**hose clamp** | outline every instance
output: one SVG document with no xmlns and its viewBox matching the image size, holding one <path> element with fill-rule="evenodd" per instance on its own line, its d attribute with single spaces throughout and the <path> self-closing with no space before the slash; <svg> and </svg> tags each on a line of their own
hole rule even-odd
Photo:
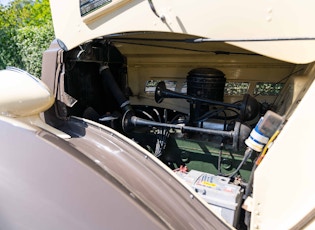
<svg viewBox="0 0 315 230">
<path fill-rule="evenodd" d="M 102 65 L 99 70 L 100 75 L 102 71 L 109 68 L 109 66 L 107 65 Z"/>
</svg>

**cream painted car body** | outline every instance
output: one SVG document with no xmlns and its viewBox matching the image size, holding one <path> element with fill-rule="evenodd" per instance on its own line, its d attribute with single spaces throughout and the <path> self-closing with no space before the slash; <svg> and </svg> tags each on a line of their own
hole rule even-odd
<svg viewBox="0 0 315 230">
<path fill-rule="evenodd" d="M 239 2 L 224 0 L 218 1 L 156 0 L 152 1 L 132 0 L 99 1 L 99 8 L 92 5 L 98 1 L 60 0 L 50 0 L 56 38 L 44 54 L 42 77 L 56 101 L 48 111 L 51 101 L 43 106 L 39 103 L 41 118 L 38 111 L 14 118 L 7 118 L 6 101 L 1 101 L 1 119 L 26 126 L 36 132 L 40 129 L 60 139 L 62 149 L 73 148 L 74 154 L 79 154 L 94 172 L 113 176 L 108 183 L 95 182 L 98 177 L 79 171 L 84 179 L 72 182 L 75 189 L 93 182 L 101 186 L 116 183 L 124 189 L 118 191 L 129 191 L 130 197 L 136 200 L 141 207 L 135 213 L 135 218 L 146 220 L 139 225 L 126 215 L 122 218 L 130 228 L 150 228 L 153 224 L 156 228 L 219 229 L 313 229 L 315 225 L 315 197 L 312 170 L 315 159 L 313 142 L 315 126 L 314 120 L 315 76 L 315 32 L 312 28 L 315 16 L 312 11 L 315 5 L 310 1 L 269 1 L 259 2 L 246 0 Z M 254 128 L 260 116 L 264 116 L 267 109 L 275 112 L 285 120 L 276 139 L 264 147 L 267 153 L 260 164 L 251 172 L 251 165 L 256 163 L 254 158 L 242 167 L 239 178 L 233 176 L 234 182 L 241 181 L 237 186 L 251 192 L 246 200 L 240 199 L 235 210 L 226 207 L 230 201 L 222 199 L 220 204 L 213 205 L 213 200 L 224 197 L 223 193 L 206 197 L 204 193 L 178 177 L 178 168 L 172 171 L 170 165 L 176 161 L 163 158 L 163 154 L 168 157 L 179 150 L 182 163 L 195 170 L 220 174 L 218 160 L 222 133 L 213 135 L 185 133 L 180 130 L 198 128 L 198 132 L 208 132 L 221 123 L 216 121 L 195 124 L 183 123 L 184 117 L 192 116 L 194 103 L 181 96 L 188 93 L 187 81 L 190 71 L 199 68 L 214 68 L 223 72 L 226 80 L 223 102 L 232 105 L 241 100 L 245 94 L 251 94 L 264 107 L 255 118 L 241 121 L 242 125 Z M 78 224 L 82 229 L 103 228 L 107 220 L 112 228 L 122 228 L 123 224 L 117 216 L 128 202 L 127 214 L 133 213 L 128 201 L 117 206 L 117 212 L 112 213 L 95 201 L 99 198 L 107 204 L 100 188 L 89 208 L 89 215 Z M 150 132 L 146 133 L 140 128 L 130 135 L 125 124 L 130 122 L 125 107 L 118 103 L 114 92 L 106 88 L 111 82 L 102 83 L 102 72 L 108 64 L 119 89 L 136 112 L 140 111 L 149 123 Z M 158 140 L 158 126 L 168 127 L 172 119 L 166 120 L 172 114 L 184 128 L 175 127 L 169 134 L 165 152 L 156 158 L 151 150 L 149 135 Z M 169 81 L 177 94 L 170 97 L 166 96 L 162 104 L 157 104 L 149 82 Z M 83 215 L 80 210 L 85 206 L 85 190 L 67 204 L 73 214 L 70 219 L 63 218 L 65 226 L 73 226 L 71 221 Z M 42 214 L 43 221 L 37 223 L 33 214 L 27 224 L 38 229 L 48 223 L 56 223 L 58 216 L 55 208 Z M 246 138 L 240 135 L 236 137 L 240 149 L 234 149 L 234 136 L 232 146 L 224 142 L 227 152 L 236 156 L 235 162 L 239 162 L 238 153 L 244 154 L 245 147 L 241 146 Z M 19 207 L 9 200 L 3 214 L 9 214 L 15 224 L 23 219 L 11 217 Z M 281 84 L 281 90 L 269 92 L 268 86 Z M 62 192 L 56 197 L 51 193 L 58 205 L 62 204 Z M 253 179 L 252 190 L 245 185 L 252 180 L 247 175 L 252 172 Z M 232 85 L 244 85 L 246 89 L 239 92 Z M 114 200 L 119 201 L 119 193 L 111 192 Z M 224 168 L 226 179 L 233 169 Z M 106 213 L 107 219 L 100 216 L 99 209 Z M 35 212 L 43 204 L 35 202 Z M 235 134 L 236 127 L 226 130 Z M 53 178 L 53 169 L 50 169 L 49 178 Z M 73 204 L 79 204 L 77 209 L 71 209 Z M 27 199 L 23 199 L 24 208 L 28 203 Z M 46 217 L 52 210 L 53 218 Z M 68 166 L 76 168 L 74 161 Z M 86 108 L 95 107 L 87 113 Z M 218 186 L 211 183 L 207 187 Z M 60 186 L 57 181 L 53 185 Z M 61 184 L 66 182 L 67 176 Z"/>
<path fill-rule="evenodd" d="M 104 36 L 115 44 L 128 60 L 128 69 L 129 85 L 138 98 L 130 98 L 138 103 L 146 103 L 142 97 L 144 81 L 153 77 L 160 78 L 180 78 L 186 75 L 190 67 L 209 66 L 217 67 L 225 73 L 228 80 L 256 82 L 261 81 L 279 81 L 292 71 L 305 68 L 302 72 L 291 75 L 279 98 L 261 97 L 260 101 L 277 100 L 278 106 L 277 112 L 286 117 L 287 123 L 255 174 L 251 225 L 252 229 L 284 229 L 304 227 L 314 222 L 315 196 L 311 170 L 314 159 L 313 149 L 314 135 L 313 109 L 312 101 L 315 97 L 314 75 L 315 47 L 315 32 L 312 28 L 312 24 L 315 20 L 315 15 L 311 12 L 315 4 L 309 1 L 298 2 L 268 1 L 261 2 L 253 1 L 201 1 L 195 2 L 185 1 L 136 1 L 115 1 L 84 16 L 79 13 L 79 1 L 70 1 L 63 3 L 54 0 L 51 4 L 56 32 L 56 38 L 61 40 L 69 50 L 91 39 Z M 146 46 L 128 44 L 122 38 L 129 37 L 144 38 L 141 42 L 145 43 L 145 38 L 156 39 L 154 32 L 167 32 L 166 38 L 182 39 L 173 37 L 172 33 L 193 35 L 192 40 L 200 38 L 209 42 L 187 45 L 175 44 L 188 50 L 182 51 L 153 48 Z M 263 56 L 258 58 L 249 56 L 240 58 L 199 53 L 187 49 L 212 50 L 224 48 L 229 51 L 258 53 Z M 177 102 L 169 102 L 171 108 L 181 109 Z M 225 101 L 235 101 L 234 97 L 225 97 Z M 150 8 L 150 2 L 155 9 L 155 13 Z M 58 15 L 67 15 L 66 19 Z M 66 33 L 70 29 L 73 33 Z M 142 33 L 147 30 L 148 34 Z"/>
</svg>

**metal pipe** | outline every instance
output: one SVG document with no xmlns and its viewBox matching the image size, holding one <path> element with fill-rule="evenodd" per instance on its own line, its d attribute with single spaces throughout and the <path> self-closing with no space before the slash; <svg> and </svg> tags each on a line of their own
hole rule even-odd
<svg viewBox="0 0 315 230">
<path fill-rule="evenodd" d="M 144 119 L 137 117 L 133 115 L 129 116 L 125 114 L 124 118 L 123 119 L 123 126 L 124 130 L 128 130 L 130 127 L 130 125 L 133 125 L 134 127 L 139 126 L 150 126 L 168 128 L 177 129 L 183 131 L 181 132 L 187 131 L 203 133 L 214 135 L 218 135 L 226 137 L 233 138 L 234 134 L 234 131 L 229 131 L 217 130 L 194 127 L 177 124 L 172 124 L 157 122 Z"/>
</svg>

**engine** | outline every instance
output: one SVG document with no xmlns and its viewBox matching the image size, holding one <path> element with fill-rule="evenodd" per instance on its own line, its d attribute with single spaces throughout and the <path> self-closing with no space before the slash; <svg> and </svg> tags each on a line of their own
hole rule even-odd
<svg viewBox="0 0 315 230">
<path fill-rule="evenodd" d="M 185 98 L 190 105 L 190 114 L 183 114 L 174 112 L 170 117 L 170 111 L 166 109 L 150 108 L 138 108 L 140 115 L 131 110 L 127 111 L 122 120 L 123 129 L 126 133 L 130 133 L 133 128 L 146 126 L 154 128 L 154 134 L 157 138 L 155 149 L 151 148 L 155 155 L 159 157 L 165 154 L 161 152 L 165 149 L 167 140 L 172 132 L 183 138 L 194 140 L 206 140 L 214 146 L 218 148 L 222 145 L 229 149 L 238 151 L 244 148 L 244 141 L 248 136 L 251 128 L 242 123 L 253 119 L 259 114 L 259 103 L 253 98 L 246 94 L 243 100 L 236 104 L 223 103 L 223 97 L 225 81 L 224 75 L 221 71 L 211 68 L 202 68 L 200 69 L 194 69 L 188 73 L 187 80 L 187 94 L 181 94 L 167 89 L 164 82 L 159 82 L 156 87 L 155 94 L 155 100 L 158 104 L 162 102 L 164 98 Z M 155 114 L 153 117 L 148 110 L 152 110 Z"/>
<path fill-rule="evenodd" d="M 144 87 L 148 94 L 144 100 L 141 95 L 135 94 L 129 86 L 127 60 L 116 47 L 105 41 L 95 41 L 81 46 L 65 53 L 65 93 L 75 99 L 76 103 L 61 111 L 60 116 L 78 116 L 97 122 L 114 129 L 136 142 L 158 158 L 187 182 L 209 203 L 219 202 L 215 206 L 220 208 L 221 215 L 234 226 L 238 223 L 243 194 L 247 189 L 251 179 L 250 175 L 254 166 L 254 160 L 259 154 L 254 143 L 262 141 L 258 138 L 263 131 L 254 134 L 252 130 L 261 116 L 265 114 L 266 108 L 252 96 L 245 93 L 240 100 L 229 103 L 224 100 L 226 81 L 225 73 L 218 68 L 210 67 L 193 67 L 180 78 L 185 78 L 180 93 L 172 85 L 172 81 L 162 80 L 147 80 Z M 165 104 L 165 100 L 171 100 L 173 104 L 187 104 L 187 111 L 179 110 Z M 223 191 L 217 193 L 212 189 Z M 227 206 L 226 200 L 230 202 Z"/>
<path fill-rule="evenodd" d="M 197 168 L 202 171 L 222 175 L 239 175 L 241 171 L 234 173 L 242 159 L 246 147 L 245 142 L 252 128 L 249 121 L 254 125 L 261 114 L 261 105 L 255 98 L 248 94 L 244 94 L 242 100 L 231 103 L 224 102 L 224 93 L 226 81 L 225 75 L 221 70 L 211 67 L 193 68 L 186 73 L 183 89 L 179 92 L 168 87 L 169 81 L 155 81 L 152 90 L 154 102 L 149 104 L 135 103 L 130 102 L 130 97 L 137 97 L 128 86 L 127 64 L 126 59 L 115 46 L 103 41 L 94 41 L 67 52 L 65 56 L 66 65 L 65 78 L 65 93 L 76 100 L 75 104 L 67 107 L 65 114 L 59 116 L 79 116 L 95 121 L 110 127 L 122 133 L 135 141 L 159 158 L 167 165 L 174 170 L 184 166 L 192 169 Z M 165 99 L 184 102 L 188 105 L 188 112 L 182 111 L 162 106 Z M 249 167 L 247 169 L 244 178 L 248 178 Z"/>
</svg>

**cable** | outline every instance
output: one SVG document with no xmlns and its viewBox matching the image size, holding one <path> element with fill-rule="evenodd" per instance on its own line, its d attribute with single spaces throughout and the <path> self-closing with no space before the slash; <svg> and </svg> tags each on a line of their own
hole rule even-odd
<svg viewBox="0 0 315 230">
<path fill-rule="evenodd" d="M 224 108 L 214 110 L 210 111 L 209 111 L 196 119 L 196 122 L 201 122 L 205 121 L 210 118 L 216 116 L 216 118 L 224 120 L 230 120 L 237 119 L 239 117 L 239 113 L 233 109 L 227 108 L 224 107 Z M 225 113 L 226 110 L 229 111 L 233 112 L 237 115 L 231 116 L 227 116 Z M 225 114 L 223 117 L 218 115 L 222 112 Z"/>
<path fill-rule="evenodd" d="M 234 177 L 236 175 L 243 165 L 250 157 L 253 151 L 252 149 L 248 147 L 245 152 L 244 155 L 244 156 L 241 162 L 238 166 L 236 170 L 227 176 L 230 178 Z"/>
<path fill-rule="evenodd" d="M 222 153 L 224 145 L 223 146 L 223 141 L 222 141 L 220 146 L 220 150 L 218 158 L 218 174 L 221 175 L 222 173 L 221 167 Z"/>
</svg>

